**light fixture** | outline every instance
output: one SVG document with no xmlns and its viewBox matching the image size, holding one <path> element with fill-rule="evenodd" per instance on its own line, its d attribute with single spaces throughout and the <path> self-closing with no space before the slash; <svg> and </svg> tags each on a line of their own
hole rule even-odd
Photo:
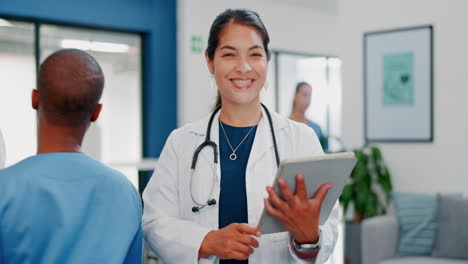
<svg viewBox="0 0 468 264">
<path fill-rule="evenodd" d="M 107 42 L 97 42 L 93 41 L 92 43 L 91 41 L 91 50 L 95 51 L 108 52 L 121 53 L 125 53 L 129 51 L 129 46 L 124 44 L 111 43 Z"/>
<path fill-rule="evenodd" d="M 9 27 L 13 26 L 11 23 L 4 19 L 1 19 L 0 17 L 0 27 Z"/>
<path fill-rule="evenodd" d="M 61 41 L 61 47 L 64 48 L 74 48 L 84 50 L 88 50 L 100 52 L 119 53 L 124 53 L 128 52 L 130 48 L 128 45 L 115 43 L 80 40 L 69 39 L 65 39 Z"/>
<path fill-rule="evenodd" d="M 64 48 L 73 48 L 83 50 L 90 50 L 91 46 L 91 42 L 83 40 L 65 39 L 61 41 L 61 47 Z"/>
</svg>

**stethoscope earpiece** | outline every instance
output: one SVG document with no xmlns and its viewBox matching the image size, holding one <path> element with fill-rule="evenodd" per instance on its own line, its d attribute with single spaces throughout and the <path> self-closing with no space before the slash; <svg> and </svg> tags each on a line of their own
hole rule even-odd
<svg viewBox="0 0 468 264">
<path fill-rule="evenodd" d="M 192 207 L 192 212 L 195 213 L 199 211 L 199 208 L 197 206 L 193 206 L 195 207 Z"/>
</svg>

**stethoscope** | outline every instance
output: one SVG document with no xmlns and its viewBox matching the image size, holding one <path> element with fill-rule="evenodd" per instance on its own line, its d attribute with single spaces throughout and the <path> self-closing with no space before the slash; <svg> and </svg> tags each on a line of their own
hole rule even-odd
<svg viewBox="0 0 468 264">
<path fill-rule="evenodd" d="M 214 110 L 210 117 L 204 142 L 199 145 L 195 151 L 192 159 L 190 181 L 190 190 L 191 198 L 193 202 L 196 206 L 192 206 L 192 212 L 195 213 L 207 206 L 211 206 L 216 204 L 216 199 L 212 198 L 215 187 L 218 178 L 217 175 L 218 153 L 218 148 L 217 144 L 210 139 L 210 135 L 212 123 L 214 118 L 216 114 L 220 110 L 222 105 L 218 105 Z M 199 153 L 207 146 L 213 148 L 214 158 L 214 163 L 211 184 L 210 190 L 207 201 L 205 203 L 201 203 L 196 200 L 193 195 L 192 188 L 192 181 Z M 265 105 L 261 104 L 267 116 L 269 123 L 274 147 L 275 155 L 277 166 L 279 166 L 280 160 L 274 131 L 272 119 L 269 111 Z"/>
</svg>

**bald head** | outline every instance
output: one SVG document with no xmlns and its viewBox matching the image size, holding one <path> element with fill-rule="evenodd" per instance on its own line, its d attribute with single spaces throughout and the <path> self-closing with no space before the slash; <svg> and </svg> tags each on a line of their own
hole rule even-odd
<svg viewBox="0 0 468 264">
<path fill-rule="evenodd" d="M 54 124 L 64 126 L 81 126 L 89 123 L 93 114 L 97 107 L 103 90 L 104 82 L 104 77 L 101 68 L 95 59 L 86 52 L 74 49 L 67 49 L 58 51 L 52 54 L 41 64 L 38 77 L 38 88 L 39 92 L 38 101 L 38 107 L 48 121 Z"/>
</svg>

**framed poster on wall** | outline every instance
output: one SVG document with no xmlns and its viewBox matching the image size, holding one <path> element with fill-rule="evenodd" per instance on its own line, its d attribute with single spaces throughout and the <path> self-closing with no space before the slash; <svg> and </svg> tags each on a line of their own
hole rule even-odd
<svg viewBox="0 0 468 264">
<path fill-rule="evenodd" d="M 432 142 L 433 137 L 433 26 L 424 26 L 364 33 L 364 66 L 365 138 L 366 142 Z"/>
</svg>

